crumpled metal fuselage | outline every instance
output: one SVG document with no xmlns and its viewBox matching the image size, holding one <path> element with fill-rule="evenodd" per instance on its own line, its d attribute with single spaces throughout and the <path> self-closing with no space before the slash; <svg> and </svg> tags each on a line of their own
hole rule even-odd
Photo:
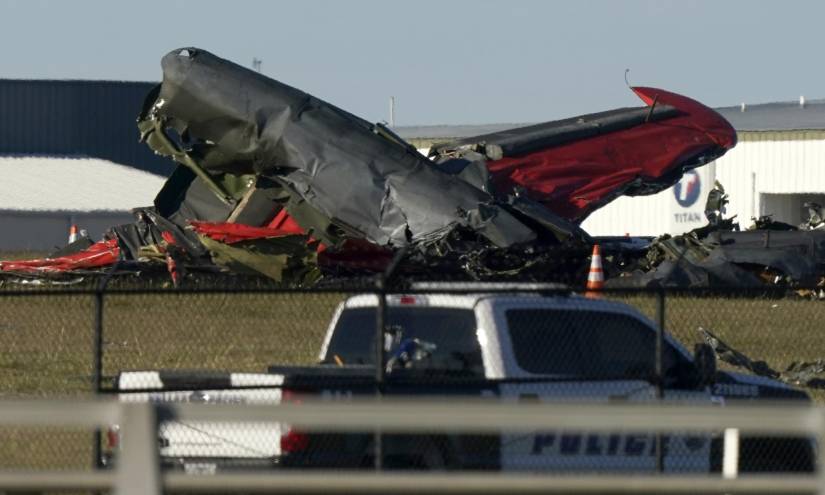
<svg viewBox="0 0 825 495">
<path fill-rule="evenodd" d="M 162 59 L 164 78 L 156 97 L 148 105 L 140 120 L 147 143 L 160 153 L 170 155 L 208 180 L 215 176 L 254 174 L 271 178 L 294 198 L 299 198 L 351 237 L 363 237 L 378 245 L 402 246 L 442 235 L 458 225 L 471 226 L 494 245 L 503 247 L 536 239 L 535 233 L 498 204 L 491 195 L 454 176 L 442 172 L 412 147 L 385 135 L 380 128 L 303 92 L 198 49 L 185 49 L 172 52 Z M 216 194 L 233 202 L 232 193 L 220 190 L 221 179 L 216 176 Z M 172 148 L 169 129 L 175 129 L 182 139 Z"/>
</svg>

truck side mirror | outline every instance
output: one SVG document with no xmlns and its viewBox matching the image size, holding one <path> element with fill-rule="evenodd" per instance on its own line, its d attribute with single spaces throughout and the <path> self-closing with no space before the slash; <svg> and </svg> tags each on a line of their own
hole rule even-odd
<svg viewBox="0 0 825 495">
<path fill-rule="evenodd" d="M 694 348 L 694 362 L 697 368 L 699 385 L 702 386 L 709 385 L 715 382 L 717 370 L 717 361 L 714 349 L 709 345 L 705 343 L 697 343 Z"/>
</svg>

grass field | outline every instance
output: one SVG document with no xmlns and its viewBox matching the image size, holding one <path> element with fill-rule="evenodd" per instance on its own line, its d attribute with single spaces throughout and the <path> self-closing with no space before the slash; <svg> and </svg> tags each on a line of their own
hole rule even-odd
<svg viewBox="0 0 825 495">
<path fill-rule="evenodd" d="M 345 296 L 332 294 L 306 295 L 166 295 L 107 296 L 105 307 L 104 373 L 113 375 L 119 370 L 159 368 L 264 371 L 267 365 L 276 363 L 309 364 L 315 360 L 325 328 L 335 306 Z M 12 298 L 0 296 L 0 331 L 5 345 L 0 350 L 0 396 L 54 397 L 59 396 L 86 396 L 92 394 L 93 301 L 90 296 L 43 297 L 27 295 Z M 62 428 L 46 429 L 0 429 L 0 468 L 83 468 L 92 465 L 91 433 Z"/>
<path fill-rule="evenodd" d="M 346 296 L 333 294 L 196 294 L 106 295 L 104 309 L 104 375 L 113 375 L 122 370 L 167 368 L 254 371 L 264 371 L 269 363 L 310 364 L 316 356 L 327 324 L 337 303 Z M 31 295 L 0 298 L 0 331 L 6 344 L 0 352 L 0 393 L 5 395 L 50 396 L 88 394 L 91 390 L 93 362 L 93 296 L 43 296 Z"/>
<path fill-rule="evenodd" d="M 169 294 L 106 295 L 104 310 L 104 375 L 112 375 L 121 370 L 162 368 L 261 371 L 271 364 L 309 364 L 315 360 L 325 329 L 335 305 L 347 295 L 326 293 L 236 294 Z M 88 295 L 42 296 L 32 294 L 0 298 L 0 334 L 5 345 L 0 351 L 0 395 L 44 396 L 85 394 L 90 392 L 93 357 L 93 297 Z M 825 303 L 798 299 L 712 299 L 677 297 L 668 299 L 666 307 L 667 329 L 690 349 L 699 341 L 698 327 L 709 329 L 733 346 L 754 358 L 764 360 L 776 369 L 785 369 L 791 362 L 825 357 L 825 335 L 818 325 L 825 315 Z M 651 298 L 634 296 L 625 300 L 653 318 L 655 314 L 655 301 Z"/>
<path fill-rule="evenodd" d="M 239 294 L 158 294 L 106 295 L 104 317 L 104 375 L 113 375 L 121 370 L 150 369 L 264 371 L 269 364 L 310 364 L 315 361 L 326 326 L 335 307 L 347 294 L 321 293 Z M 0 336 L 4 345 L 0 349 L 0 397 L 23 396 L 84 396 L 92 393 L 94 299 L 89 295 L 42 296 L 35 291 L 24 295 L 11 296 L 0 294 Z M 667 329 L 690 349 L 700 340 L 697 327 L 709 329 L 735 348 L 780 370 L 795 361 L 809 361 L 825 356 L 825 334 L 820 327 L 825 318 L 825 302 L 798 299 L 669 297 L 666 306 Z M 88 465 L 91 456 L 90 433 L 65 430 L 56 433 L 20 429 L 1 432 L 0 467 L 52 467 L 68 460 Z M 653 319 L 656 303 L 653 297 L 632 296 L 617 298 L 635 306 Z M 810 391 L 817 401 L 825 403 L 825 393 Z M 55 444 L 55 438 L 67 439 Z"/>
</svg>

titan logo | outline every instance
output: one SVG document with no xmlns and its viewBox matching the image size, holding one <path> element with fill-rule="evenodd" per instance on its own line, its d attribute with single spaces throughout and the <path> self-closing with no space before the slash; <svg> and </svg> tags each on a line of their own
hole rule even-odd
<svg viewBox="0 0 825 495">
<path fill-rule="evenodd" d="M 685 173 L 681 180 L 674 186 L 674 195 L 678 204 L 683 207 L 691 207 L 697 200 L 701 193 L 701 183 L 700 178 L 697 172 L 692 170 Z"/>
</svg>

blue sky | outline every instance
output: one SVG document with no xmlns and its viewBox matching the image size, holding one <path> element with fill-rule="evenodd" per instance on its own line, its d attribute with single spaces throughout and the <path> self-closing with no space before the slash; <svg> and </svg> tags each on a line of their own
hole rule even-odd
<svg viewBox="0 0 825 495">
<path fill-rule="evenodd" d="M 624 70 L 629 67 L 631 84 L 656 86 L 680 92 L 714 106 L 825 97 L 825 65 L 822 60 L 825 1 L 543 1 L 443 0 L 389 1 L 274 1 L 90 0 L 84 1 L 0 0 L 0 45 L 3 49 L 1 78 L 160 80 L 159 60 L 167 52 L 180 46 L 197 46 L 250 67 L 254 56 L 263 60 L 263 73 L 318 96 L 370 120 L 386 120 L 389 96 L 397 97 L 397 125 L 523 122 L 542 121 L 639 103 L 624 84 Z"/>
</svg>

